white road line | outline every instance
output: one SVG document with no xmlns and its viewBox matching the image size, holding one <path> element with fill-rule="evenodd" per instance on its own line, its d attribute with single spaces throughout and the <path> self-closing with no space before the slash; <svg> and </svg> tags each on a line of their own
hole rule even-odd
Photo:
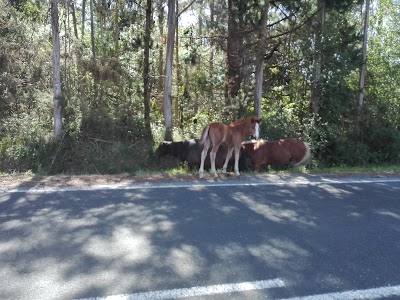
<svg viewBox="0 0 400 300">
<path fill-rule="evenodd" d="M 211 295 L 255 290 L 284 287 L 285 285 L 284 281 L 278 278 L 277 279 L 238 283 L 228 284 L 223 284 L 210 286 L 196 287 L 177 289 L 156 291 L 121 295 L 115 295 L 106 297 L 88 298 L 78 300 L 146 300 L 175 299 L 189 297 Z"/>
<path fill-rule="evenodd" d="M 261 179 L 254 181 L 229 181 L 225 182 L 219 181 L 215 182 L 211 181 L 205 181 L 201 183 L 197 182 L 186 182 L 180 183 L 176 182 L 155 184 L 151 183 L 144 183 L 134 184 L 130 183 L 124 184 L 114 184 L 96 185 L 88 187 L 48 187 L 44 186 L 32 187 L 0 188 L 0 193 L 50 193 L 57 192 L 80 191 L 114 190 L 126 190 L 149 189 L 160 189 L 183 188 L 196 188 L 219 187 L 246 186 L 270 186 L 274 185 L 283 186 L 289 186 L 304 185 L 317 186 L 323 184 L 347 184 L 390 183 L 400 182 L 400 178 L 396 177 L 397 178 L 382 178 L 360 179 L 345 178 L 343 179 L 328 179 L 330 178 L 319 180 L 296 179 L 290 180 L 278 180 L 264 181 Z"/>
<path fill-rule="evenodd" d="M 395 296 L 400 296 L 400 285 L 396 286 L 391 286 L 361 290 L 354 290 L 342 292 L 330 293 L 325 294 L 291 298 L 281 299 L 279 300 L 354 300 L 367 299 L 371 300 L 378 299 Z"/>
</svg>

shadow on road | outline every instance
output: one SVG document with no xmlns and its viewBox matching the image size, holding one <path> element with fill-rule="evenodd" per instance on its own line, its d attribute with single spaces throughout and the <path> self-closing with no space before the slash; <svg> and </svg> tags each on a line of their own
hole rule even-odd
<svg viewBox="0 0 400 300">
<path fill-rule="evenodd" d="M 364 262 L 363 280 L 367 283 L 379 276 L 383 281 L 388 273 L 400 273 L 400 262 L 381 260 L 381 254 L 389 249 L 400 249 L 400 241 L 390 237 L 400 233 L 400 207 L 398 199 L 385 193 L 384 183 L 376 185 L 374 189 L 369 189 L 367 184 L 322 184 L 215 187 L 200 186 L 153 189 L 144 188 L 112 190 L 108 189 L 88 191 L 47 191 L 28 190 L 11 193 L 0 193 L 0 273 L 4 279 L 0 287 L 0 299 L 72 299 L 164 289 L 191 287 L 194 281 L 198 286 L 266 279 L 283 278 L 288 282 L 309 282 L 302 287 L 312 293 L 318 285 L 330 291 L 338 289 L 354 289 L 358 264 Z M 271 297 L 292 297 L 290 288 L 284 292 L 272 290 L 262 292 Z M 390 211 L 386 207 L 389 202 L 393 203 Z"/>
</svg>

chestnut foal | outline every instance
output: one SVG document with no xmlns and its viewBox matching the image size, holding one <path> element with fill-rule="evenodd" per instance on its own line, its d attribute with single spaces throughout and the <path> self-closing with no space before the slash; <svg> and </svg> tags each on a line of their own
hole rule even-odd
<svg viewBox="0 0 400 300">
<path fill-rule="evenodd" d="M 226 125 L 220 122 L 209 123 L 203 130 L 201 135 L 200 142 L 204 144 L 201 156 L 201 161 L 199 171 L 199 178 L 203 178 L 204 174 L 204 161 L 207 155 L 208 148 L 212 145 L 212 149 L 210 153 L 211 168 L 210 172 L 216 177 L 218 177 L 215 166 L 215 162 L 216 154 L 220 145 L 223 143 L 227 144 L 228 150 L 223 169 L 223 173 L 226 173 L 227 166 L 234 150 L 235 152 L 235 160 L 234 171 L 236 175 L 240 175 L 238 166 L 241 144 L 247 135 L 253 135 L 257 140 L 259 136 L 259 124 L 262 120 L 254 116 L 245 119 L 239 120 L 233 123 Z"/>
</svg>

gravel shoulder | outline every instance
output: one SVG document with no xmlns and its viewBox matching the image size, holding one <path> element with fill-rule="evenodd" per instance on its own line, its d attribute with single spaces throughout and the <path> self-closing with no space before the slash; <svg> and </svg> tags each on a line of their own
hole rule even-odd
<svg viewBox="0 0 400 300">
<path fill-rule="evenodd" d="M 188 181 L 197 179 L 195 175 L 187 174 L 189 175 L 172 175 L 164 174 L 144 176 L 134 176 L 126 174 L 120 174 L 116 175 L 63 175 L 45 176 L 13 175 L 6 175 L 0 176 L 0 187 L 14 188 L 17 187 L 91 187 L 101 185 L 122 184 L 149 183 L 163 181 Z"/>
</svg>

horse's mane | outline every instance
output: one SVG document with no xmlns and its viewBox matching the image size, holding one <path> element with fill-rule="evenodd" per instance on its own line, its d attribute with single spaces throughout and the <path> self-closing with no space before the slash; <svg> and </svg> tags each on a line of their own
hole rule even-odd
<svg viewBox="0 0 400 300">
<path fill-rule="evenodd" d="M 231 123 L 228 125 L 227 126 L 231 127 L 235 127 L 250 123 L 251 124 L 253 119 L 255 118 L 254 116 L 252 117 L 248 117 L 244 119 L 241 119 Z"/>
<path fill-rule="evenodd" d="M 255 118 L 253 117 L 249 117 L 247 118 L 238 120 L 230 124 L 230 125 L 234 125 L 235 126 L 247 123 L 250 121 L 251 121 L 252 118 Z"/>
</svg>

